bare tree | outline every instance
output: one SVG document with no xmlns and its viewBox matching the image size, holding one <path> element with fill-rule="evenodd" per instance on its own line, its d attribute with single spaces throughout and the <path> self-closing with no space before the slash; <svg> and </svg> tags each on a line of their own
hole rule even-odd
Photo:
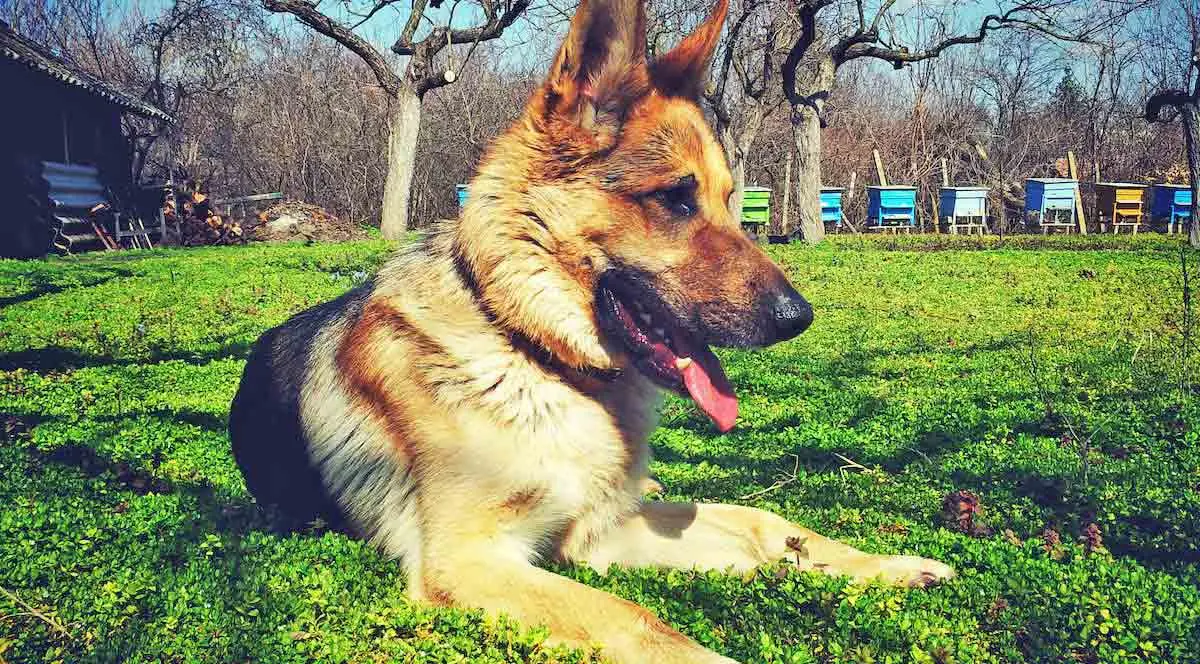
<svg viewBox="0 0 1200 664">
<path fill-rule="evenodd" d="M 909 64 L 938 57 L 952 47 L 981 43 L 991 33 L 1006 31 L 1043 34 L 1059 40 L 1080 41 L 1105 26 L 1111 25 L 1135 9 L 1149 4 L 1152 0 L 1023 0 L 1001 3 L 1001 11 L 984 15 L 973 29 L 955 31 L 955 17 L 979 12 L 984 3 L 962 0 L 928 8 L 918 4 L 918 16 L 905 16 L 897 11 L 897 0 L 881 0 L 872 6 L 868 0 L 792 0 L 798 25 L 797 35 L 782 66 L 781 82 L 791 110 L 792 133 L 799 172 L 794 181 L 801 233 L 807 242 L 819 242 L 825 236 L 819 213 L 821 134 L 826 106 L 839 68 L 860 58 L 887 62 L 898 70 Z"/>
<path fill-rule="evenodd" d="M 240 80 L 239 64 L 248 33 L 262 29 L 262 11 L 247 0 L 166 0 L 148 14 L 140 4 L 116 13 L 108 0 L 15 0 L 3 14 L 14 20 L 18 30 L 50 45 L 59 54 L 89 72 L 116 85 L 178 119 L 189 112 L 192 99 L 203 99 L 205 104 L 222 103 L 225 93 Z M 167 160 L 169 151 L 160 149 L 160 141 L 171 133 L 172 124 L 169 119 L 126 114 L 123 118 L 123 130 L 133 145 L 132 168 L 135 181 L 141 179 L 151 159 Z"/>
<path fill-rule="evenodd" d="M 1056 73 L 1061 72 L 1061 61 L 1052 53 L 1051 44 L 1041 39 L 1000 41 L 981 54 L 972 70 L 973 88 L 992 115 L 983 135 L 973 136 L 965 153 L 965 169 L 975 182 L 987 185 L 990 191 L 993 227 L 1002 234 L 1015 230 L 1023 221 L 1024 196 L 1022 182 L 1025 177 L 1052 176 L 1048 170 L 1063 153 L 1060 128 L 1044 116 L 1045 105 L 1056 103 L 1050 94 Z"/>
<path fill-rule="evenodd" d="M 711 82 L 703 97 L 712 112 L 717 135 L 727 156 L 734 181 L 734 193 L 729 202 L 734 218 L 740 218 L 746 175 L 746 163 L 765 120 L 783 101 L 775 80 L 779 74 L 775 63 L 781 49 L 786 47 L 786 22 L 781 20 L 780 8 L 767 0 L 743 0 L 728 22 L 727 32 L 716 58 Z"/>
<path fill-rule="evenodd" d="M 151 124 L 130 124 L 148 173 L 160 174 L 168 163 L 201 182 L 218 197 L 270 191 L 314 203 L 357 224 L 379 223 L 388 169 L 390 96 L 361 56 L 314 30 L 298 37 L 293 26 L 266 20 L 258 0 L 171 0 L 112 13 L 110 0 L 15 0 L 0 4 L 1 16 L 91 72 L 167 108 L 179 121 L 164 140 Z M 1075 146 L 1084 174 L 1098 161 L 1109 179 L 1187 180 L 1187 163 L 1176 123 L 1145 123 L 1145 101 L 1155 89 L 1192 89 L 1189 31 L 1181 0 L 1161 0 L 1156 7 L 1090 38 L 1088 44 L 1064 44 L 1037 32 L 1018 39 L 989 39 L 977 49 L 956 49 L 907 67 L 899 76 L 877 58 L 861 57 L 840 68 L 822 117 L 830 126 L 820 132 L 822 177 L 841 186 L 858 183 L 843 201 L 848 220 L 862 219 L 873 146 L 881 151 L 890 177 L 922 186 L 922 197 L 936 193 L 941 157 L 947 157 L 952 181 L 987 184 L 993 191 L 992 216 L 1008 232 L 1022 220 L 1024 178 L 1053 174 L 1064 151 Z M 500 39 L 478 45 L 471 59 L 443 50 L 433 66 L 452 67 L 458 81 L 426 93 L 407 210 L 411 220 L 455 216 L 454 184 L 467 181 L 485 145 L 515 117 L 557 46 L 557 37 L 572 12 L 572 0 L 542 0 L 523 13 L 519 58 Z M 719 50 L 705 102 L 736 174 L 781 192 L 794 148 L 792 117 L 773 110 L 786 108 L 779 66 L 795 43 L 799 25 L 789 0 L 734 0 L 724 46 Z M 649 52 L 667 50 L 711 8 L 709 0 L 651 0 Z M 818 38 L 796 76 L 802 82 L 836 36 L 853 33 L 858 5 L 841 0 L 846 16 L 833 7 L 818 22 Z M 928 30 L 947 32 L 937 21 L 924 20 L 921 30 L 889 27 L 920 45 L 929 42 Z M 325 0 L 321 8 L 345 21 L 344 3 Z M 354 30 L 373 34 L 392 9 Z M 788 207 L 793 220 L 807 207 L 791 195 Z M 1074 65 L 1073 92 L 1061 72 L 1066 64 Z M 379 49 L 395 72 L 397 55 Z M 1161 114 L 1179 117 L 1174 107 L 1164 106 Z"/>
<path fill-rule="evenodd" d="M 1188 62 L 1184 66 L 1183 83 L 1181 87 L 1160 90 L 1150 97 L 1145 107 L 1145 118 L 1151 122 L 1166 122 L 1174 119 L 1163 113 L 1166 108 L 1173 108 L 1181 123 L 1190 173 L 1193 202 L 1192 220 L 1190 225 L 1189 242 L 1193 247 L 1200 248 L 1200 225 L 1196 219 L 1196 211 L 1200 201 L 1200 10 L 1190 0 L 1181 0 L 1179 5 L 1182 33 L 1189 36 Z"/>
<path fill-rule="evenodd" d="M 388 168 L 383 197 L 381 231 L 386 238 L 398 239 L 409 229 L 408 208 L 416 157 L 423 99 L 429 91 L 456 81 L 457 71 L 438 68 L 437 56 L 444 50 L 457 44 L 476 46 L 480 43 L 498 38 L 528 7 L 531 0 L 478 0 L 483 22 L 469 27 L 454 27 L 455 15 L 461 0 L 455 0 L 441 23 L 434 11 L 443 4 L 441 0 L 411 0 L 411 9 L 391 50 L 394 54 L 408 58 L 403 72 L 398 72 L 370 42 L 355 31 L 382 12 L 400 5 L 400 0 L 373 0 L 362 5 L 348 4 L 346 12 L 357 20 L 348 24 L 322 12 L 310 0 L 263 0 L 266 8 L 274 12 L 291 14 L 310 28 L 332 39 L 361 58 L 371 70 L 391 101 L 388 149 Z M 423 31 L 425 22 L 433 26 Z"/>
</svg>

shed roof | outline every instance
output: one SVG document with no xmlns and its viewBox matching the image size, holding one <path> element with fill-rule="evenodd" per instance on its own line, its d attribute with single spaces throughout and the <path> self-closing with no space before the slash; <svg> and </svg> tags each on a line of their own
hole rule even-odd
<svg viewBox="0 0 1200 664">
<path fill-rule="evenodd" d="M 53 53 L 46 47 L 14 31 L 8 23 L 0 20 L 0 56 L 10 59 L 71 86 L 81 88 L 131 112 L 173 123 L 175 118 L 160 109 L 131 95 L 69 63 Z"/>
</svg>

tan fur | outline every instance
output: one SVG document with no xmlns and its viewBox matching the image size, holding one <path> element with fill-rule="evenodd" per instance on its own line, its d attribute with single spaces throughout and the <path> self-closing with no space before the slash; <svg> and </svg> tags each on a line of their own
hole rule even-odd
<svg viewBox="0 0 1200 664">
<path fill-rule="evenodd" d="M 615 662 L 729 662 L 676 632 L 642 607 L 535 567 L 545 557 L 588 564 L 603 572 L 611 564 L 743 571 L 782 558 L 807 568 L 920 586 L 953 575 L 944 564 L 918 558 L 868 555 L 765 512 L 745 507 L 646 502 L 649 435 L 655 425 L 659 392 L 599 330 L 594 305 L 597 277 L 615 261 L 654 276 L 661 299 L 681 315 L 733 326 L 763 293 L 787 283 L 781 271 L 744 235 L 725 207 L 733 185 L 723 156 L 695 101 L 683 93 L 701 85 L 724 19 L 725 0 L 704 25 L 652 71 L 644 60 L 644 11 L 637 0 L 584 0 L 548 80 L 511 130 L 495 142 L 482 163 L 461 221 L 435 230 L 424 243 L 403 253 L 381 271 L 362 304 L 325 327 L 316 342 L 301 400 L 301 420 L 326 486 L 362 533 L 405 564 L 411 596 L 434 604 L 476 607 L 549 627 L 553 640 L 578 646 L 599 643 Z M 686 224 L 670 216 L 650 195 L 687 175 L 696 177 L 699 213 Z"/>
</svg>

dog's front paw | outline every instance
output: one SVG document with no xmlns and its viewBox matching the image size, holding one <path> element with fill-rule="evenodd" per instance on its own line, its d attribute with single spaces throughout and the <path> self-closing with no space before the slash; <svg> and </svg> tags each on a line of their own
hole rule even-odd
<svg viewBox="0 0 1200 664">
<path fill-rule="evenodd" d="M 878 578 L 897 585 L 915 588 L 924 588 L 949 580 L 955 576 L 955 571 L 946 564 L 930 559 L 914 556 L 871 555 L 850 570 L 855 578 L 863 580 Z"/>
</svg>

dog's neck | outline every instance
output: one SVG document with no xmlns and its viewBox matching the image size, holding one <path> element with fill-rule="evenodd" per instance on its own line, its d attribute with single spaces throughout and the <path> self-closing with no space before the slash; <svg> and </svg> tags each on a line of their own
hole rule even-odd
<svg viewBox="0 0 1200 664">
<path fill-rule="evenodd" d="M 488 305 L 481 290 L 478 278 L 455 241 L 452 229 L 446 228 L 434 232 L 446 236 L 443 241 L 436 239 L 430 243 L 430 249 L 435 252 L 447 254 L 463 287 L 470 295 L 480 313 L 489 323 L 502 329 L 508 337 L 515 352 L 519 352 L 546 370 L 562 377 L 579 391 L 586 393 L 597 393 L 620 378 L 626 371 L 621 367 L 578 366 L 565 361 L 544 344 L 540 344 L 524 331 L 504 325 L 500 318 Z"/>
</svg>

